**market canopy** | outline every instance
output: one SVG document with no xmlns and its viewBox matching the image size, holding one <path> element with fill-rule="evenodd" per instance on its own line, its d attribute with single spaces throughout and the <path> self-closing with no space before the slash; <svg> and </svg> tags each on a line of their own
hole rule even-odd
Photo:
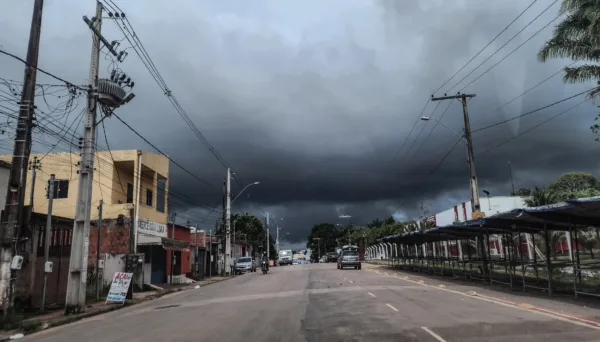
<svg viewBox="0 0 600 342">
<path fill-rule="evenodd" d="M 455 223 L 440 227 L 436 227 L 421 231 L 415 231 L 383 237 L 377 241 L 386 242 L 408 244 L 415 244 L 462 239 L 473 239 L 484 234 L 498 234 L 514 232 L 537 233 L 545 230 L 554 231 L 562 231 L 593 226 L 600 226 L 600 196 L 595 197 L 567 199 L 567 201 L 550 205 L 518 209 L 496 214 L 492 216 Z"/>
</svg>

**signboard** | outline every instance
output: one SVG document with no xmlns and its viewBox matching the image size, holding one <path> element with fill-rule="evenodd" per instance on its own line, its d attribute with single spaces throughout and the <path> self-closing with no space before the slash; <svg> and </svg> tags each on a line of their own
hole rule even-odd
<svg viewBox="0 0 600 342">
<path fill-rule="evenodd" d="M 154 222 L 138 218 L 137 229 L 139 233 L 148 235 L 164 237 L 167 237 L 167 225 Z"/>
<path fill-rule="evenodd" d="M 106 302 L 124 302 L 130 285 L 133 277 L 133 273 L 115 272 L 108 295 L 107 294 Z"/>
</svg>

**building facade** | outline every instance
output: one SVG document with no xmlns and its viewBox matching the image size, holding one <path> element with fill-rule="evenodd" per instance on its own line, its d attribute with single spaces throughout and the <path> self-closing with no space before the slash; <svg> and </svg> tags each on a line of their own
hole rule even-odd
<svg viewBox="0 0 600 342">
<path fill-rule="evenodd" d="M 144 268 L 154 272 L 154 268 L 149 265 L 150 260 L 161 264 L 164 275 L 166 259 L 165 247 L 179 244 L 167 237 L 166 225 L 168 216 L 169 160 L 165 156 L 137 150 L 125 150 L 121 151 L 98 151 L 95 156 L 93 176 L 88 257 L 88 280 L 101 279 L 103 286 L 111 282 L 114 272 L 125 270 L 125 255 L 132 252 L 150 254 L 156 251 L 161 257 L 152 259 L 145 258 Z M 77 200 L 78 186 L 78 169 L 79 153 L 61 152 L 63 153 L 32 154 L 30 158 L 36 157 L 40 160 L 41 166 L 37 173 L 33 193 L 33 204 L 26 195 L 25 206 L 30 206 L 34 215 L 48 215 L 48 201 L 47 192 L 50 176 L 55 175 L 52 216 L 71 223 L 61 225 L 60 231 L 52 234 L 51 247 L 62 251 L 70 250 L 73 222 Z M 30 194 L 33 174 L 29 170 L 27 177 L 26 194 Z M 9 162 L 12 156 L 8 155 L 0 155 L 0 162 Z M 97 257 L 105 262 L 102 272 L 98 268 Z M 32 236 L 37 236 L 44 226 L 40 225 L 37 230 L 31 232 Z M 39 239 L 37 250 L 43 251 L 43 239 Z M 98 222 L 100 214 L 100 201 L 102 201 L 102 222 Z M 65 262 L 69 255 L 62 255 L 61 263 Z M 66 283 L 59 282 L 58 287 L 66 287 Z M 0 184 L 5 187 L 8 180 Z M 66 264 L 68 269 L 68 258 Z"/>
</svg>

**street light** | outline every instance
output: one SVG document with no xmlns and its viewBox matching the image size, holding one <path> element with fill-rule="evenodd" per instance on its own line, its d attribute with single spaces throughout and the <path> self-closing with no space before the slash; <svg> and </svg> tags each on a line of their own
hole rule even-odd
<svg viewBox="0 0 600 342">
<path fill-rule="evenodd" d="M 442 124 L 445 127 L 453 133 L 464 141 L 467 142 L 467 141 L 464 136 L 458 133 L 454 130 L 445 124 L 441 121 L 432 117 L 424 116 L 420 118 L 423 121 L 435 121 Z"/>
<path fill-rule="evenodd" d="M 491 210 L 490 194 L 490 192 L 486 190 L 481 190 L 486 194 L 488 201 L 488 205 L 490 212 Z"/>
<path fill-rule="evenodd" d="M 253 185 L 257 185 L 261 183 L 259 181 L 255 181 L 257 182 L 251 183 L 249 184 L 244 187 L 231 202 L 231 205 L 233 205 L 233 204 L 238 197 L 249 187 Z"/>
</svg>

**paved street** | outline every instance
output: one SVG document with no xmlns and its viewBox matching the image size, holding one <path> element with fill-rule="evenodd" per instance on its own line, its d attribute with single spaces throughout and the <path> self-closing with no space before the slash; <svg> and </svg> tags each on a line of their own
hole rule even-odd
<svg viewBox="0 0 600 342">
<path fill-rule="evenodd" d="M 600 341 L 600 330 L 526 310 L 500 305 L 464 295 L 457 294 L 365 270 L 337 270 L 335 264 L 313 264 L 273 268 L 269 274 L 253 273 L 201 288 L 172 294 L 159 299 L 65 326 L 52 329 L 24 338 L 23 341 L 61 342 L 66 341 L 325 341 L 560 341 Z"/>
</svg>

